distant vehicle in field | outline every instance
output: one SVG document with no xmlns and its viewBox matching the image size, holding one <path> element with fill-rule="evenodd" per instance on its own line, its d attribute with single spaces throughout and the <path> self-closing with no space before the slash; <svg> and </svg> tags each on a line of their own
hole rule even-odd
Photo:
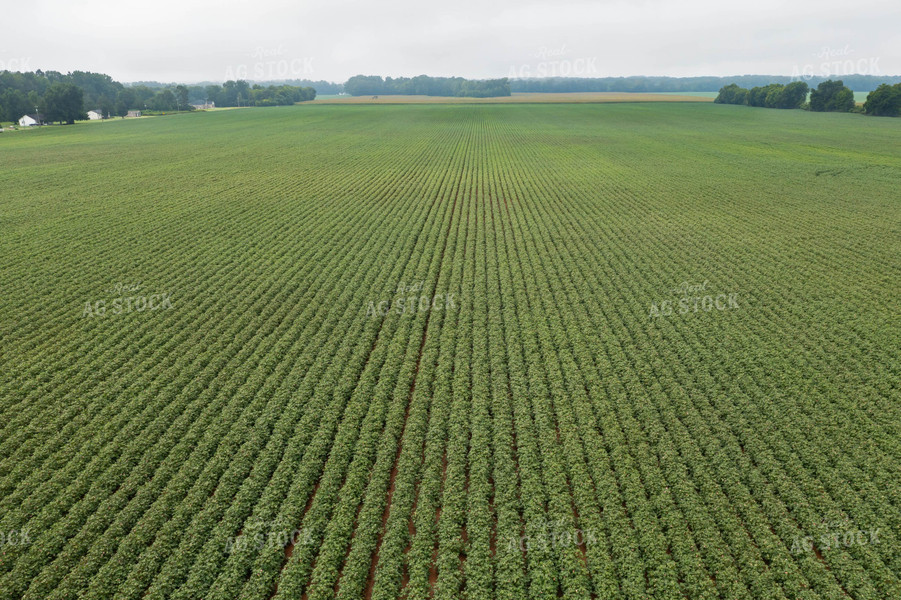
<svg viewBox="0 0 901 600">
<path fill-rule="evenodd" d="M 40 114 L 26 114 L 21 117 L 18 121 L 19 126 L 23 127 L 38 126 L 44 124 L 44 115 Z"/>
</svg>

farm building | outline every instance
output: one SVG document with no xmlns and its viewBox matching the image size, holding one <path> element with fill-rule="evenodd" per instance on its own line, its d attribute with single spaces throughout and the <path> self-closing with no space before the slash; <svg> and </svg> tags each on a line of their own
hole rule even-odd
<svg viewBox="0 0 901 600">
<path fill-rule="evenodd" d="M 87 112 L 88 119 L 91 120 L 99 120 L 103 118 L 102 112 L 99 110 L 92 110 Z"/>
<path fill-rule="evenodd" d="M 44 116 L 41 114 L 26 114 L 21 117 L 18 121 L 19 126 L 24 127 L 40 125 L 44 125 Z"/>
<path fill-rule="evenodd" d="M 190 105 L 195 109 L 203 110 L 215 108 L 215 102 L 211 102 L 199 103 Z"/>
<path fill-rule="evenodd" d="M 129 110 L 127 113 L 126 117 L 141 117 L 142 115 L 142 111 L 138 110 Z"/>
</svg>

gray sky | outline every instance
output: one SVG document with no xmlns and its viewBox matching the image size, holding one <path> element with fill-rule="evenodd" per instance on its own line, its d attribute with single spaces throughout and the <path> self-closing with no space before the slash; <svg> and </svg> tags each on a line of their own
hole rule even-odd
<svg viewBox="0 0 901 600">
<path fill-rule="evenodd" d="M 309 78 L 342 82 L 354 74 L 462 76 L 474 78 L 555 75 L 586 76 L 668 75 L 673 76 L 756 74 L 793 75 L 901 74 L 901 3 L 896 0 L 800 0 L 670 1 L 585 1 L 461 0 L 431 4 L 418 0 L 361 1 L 357 0 L 158 0 L 148 3 L 117 3 L 106 0 L 34 0 L 4 24 L 0 42 L 0 70 L 85 70 L 105 73 L 122 82 L 146 80 L 189 82 L 244 78 L 254 80 Z M 28 24 L 15 24 L 25 15 Z"/>
</svg>

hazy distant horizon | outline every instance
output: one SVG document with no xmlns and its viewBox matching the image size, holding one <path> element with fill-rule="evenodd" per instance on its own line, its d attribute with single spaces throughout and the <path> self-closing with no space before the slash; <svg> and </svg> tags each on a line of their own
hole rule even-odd
<svg viewBox="0 0 901 600">
<path fill-rule="evenodd" d="M 854 73 L 884 75 L 901 72 L 901 31 L 901 5 L 883 0 L 804 2 L 787 5 L 771 0 L 746 5 L 694 0 L 676 5 L 654 0 L 633 4 L 617 1 L 586 2 L 566 0 L 554 5 L 506 0 L 489 3 L 464 0 L 451 6 L 427 6 L 408 0 L 391 3 L 391 9 L 351 0 L 305 2 L 297 6 L 284 0 L 237 1 L 224 4 L 210 0 L 158 0 L 152 10 L 88 0 L 75 5 L 59 0 L 40 0 L 28 10 L 37 16 L 28 26 L 6 28 L 0 46 L 0 69 L 102 72 L 121 82 L 150 81 L 189 83 L 235 79 L 262 81 L 302 79 L 342 82 L 359 73 L 406 78 L 422 74 L 475 79 L 548 76 L 617 77 L 634 76 L 734 76 L 738 73 L 781 75 L 810 72 L 838 77 Z"/>
<path fill-rule="evenodd" d="M 600 75 L 589 77 L 583 77 L 579 79 L 600 79 L 616 77 L 627 78 L 645 78 L 668 77 L 675 79 L 685 79 L 698 77 L 725 78 L 723 79 L 749 77 L 770 77 L 774 78 L 791 77 L 792 74 L 758 73 L 752 74 L 704 75 L 677 77 L 673 76 L 641 75 L 608 76 Z M 154 83 L 166 85 L 186 85 L 190 86 L 214 84 L 222 85 L 226 80 L 168 81 L 144 79 L 131 81 L 115 80 L 125 85 L 138 85 L 142 83 Z M 324 81 L 330 84 L 343 85 L 347 79 L 338 81 L 321 78 L 297 77 L 293 78 L 265 80 L 245 79 L 249 84 L 277 84 L 287 81 Z M 391 78 L 412 77 L 420 75 L 439 77 L 462 77 L 466 79 L 491 79 L 483 78 L 467 77 L 463 75 L 436 76 L 429 73 L 418 73 L 414 75 L 400 75 L 373 73 L 360 73 L 356 75 L 391 77 Z M 881 73 L 876 77 L 883 77 L 887 79 L 901 78 L 901 73 Z M 864 75 L 865 74 L 834 75 L 835 78 Z M 542 78 L 535 77 L 530 79 L 538 80 Z M 813 77 L 822 77 L 818 73 Z M 78 69 L 85 72 L 87 69 Z M 95 71 L 102 74 L 104 71 Z"/>
</svg>

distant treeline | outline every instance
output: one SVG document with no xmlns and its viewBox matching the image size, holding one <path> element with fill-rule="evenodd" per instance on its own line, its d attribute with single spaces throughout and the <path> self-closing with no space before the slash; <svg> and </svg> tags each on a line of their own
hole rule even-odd
<svg viewBox="0 0 901 600">
<path fill-rule="evenodd" d="M 733 83 L 721 88 L 714 103 L 785 109 L 803 108 L 817 112 L 862 112 L 869 115 L 882 116 L 901 116 L 901 83 L 881 85 L 869 93 L 862 109 L 857 109 L 852 89 L 844 85 L 843 80 L 827 80 L 819 84 L 817 88 L 810 92 L 810 102 L 805 104 L 809 87 L 806 83 L 797 81 L 786 85 L 776 83 L 745 89 Z"/>
<path fill-rule="evenodd" d="M 194 109 L 192 104 L 214 103 L 218 107 L 241 106 L 265 106 L 284 105 L 315 99 L 316 89 L 306 86 L 249 84 L 245 81 L 229 81 L 222 85 L 190 86 L 170 84 L 147 85 L 143 84 L 125 86 L 104 74 L 76 71 L 68 74 L 41 70 L 25 73 L 0 71 L 0 121 L 16 121 L 25 114 L 41 113 L 48 122 L 59 121 L 69 123 L 86 118 L 86 110 L 98 110 L 105 116 L 125 116 L 129 110 L 173 111 Z"/>
<path fill-rule="evenodd" d="M 373 95 L 413 95 L 467 97 L 495 97 L 511 95 L 511 87 L 508 78 L 482 80 L 470 80 L 459 77 L 433 77 L 422 75 L 411 78 L 407 77 L 393 78 L 389 77 L 357 75 L 349 79 L 344 85 L 344 91 L 352 96 Z"/>
<path fill-rule="evenodd" d="M 796 109 L 801 107 L 807 97 L 809 87 L 805 82 L 797 81 L 785 85 L 778 83 L 773 83 L 763 86 L 754 87 L 750 90 L 732 84 L 722 87 L 714 102 L 724 104 L 736 104 L 770 108 L 787 109 Z M 852 105 L 853 107 L 853 93 L 851 93 Z"/>
<path fill-rule="evenodd" d="M 246 81 L 227 81 L 223 85 L 187 86 L 189 102 L 193 104 L 215 103 L 216 107 L 290 105 L 298 102 L 314 100 L 317 92 L 313 87 L 301 87 L 286 85 L 273 85 L 263 86 L 259 84 L 251 84 Z"/>
<path fill-rule="evenodd" d="M 297 102 L 312 100 L 316 95 L 316 90 L 310 87 L 301 87 L 286 85 L 269 85 L 251 84 L 245 80 L 228 81 L 223 84 L 203 84 L 187 85 L 167 84 L 156 82 L 139 82 L 127 84 L 124 91 L 128 98 L 127 103 L 134 104 L 133 108 L 157 111 L 193 110 L 194 105 L 213 104 L 217 107 L 262 106 L 288 105 Z"/>
<path fill-rule="evenodd" d="M 54 71 L 39 71 L 19 73 L 21 72 L 0 71 L 0 121 L 16 121 L 24 115 L 38 112 L 44 114 L 48 120 L 70 122 L 77 118 L 86 118 L 83 111 L 94 108 L 107 99 L 114 99 L 124 87 L 105 74 L 76 71 L 66 74 Z M 73 93 L 71 86 L 75 86 L 82 94 Z M 64 98 L 64 106 L 58 106 L 59 101 Z"/>
<path fill-rule="evenodd" d="M 313 88 L 318 95 L 336 95 L 344 91 L 343 84 L 324 81 L 324 80 L 315 81 L 302 79 L 293 79 L 295 80 L 273 81 L 268 83 L 278 85 L 287 85 L 304 88 L 305 87 Z"/>
<path fill-rule="evenodd" d="M 316 81 L 305 79 L 291 79 L 287 80 L 275 80 L 263 82 L 246 81 L 252 87 L 256 85 L 263 87 L 288 85 L 288 86 L 301 88 L 308 87 L 314 88 L 318 96 L 323 94 L 330 95 L 339 94 L 344 88 L 342 83 L 329 82 L 322 80 Z M 200 101 L 205 99 L 204 91 L 208 86 L 221 84 L 214 81 L 201 81 L 188 85 L 192 95 L 192 101 L 196 100 Z M 167 88 L 173 89 L 178 83 L 164 83 L 156 81 L 137 81 L 125 84 L 130 87 L 143 86 L 154 89 Z"/>
<path fill-rule="evenodd" d="M 511 91 L 515 93 L 534 92 L 562 93 L 571 92 L 631 92 L 642 93 L 665 92 L 715 92 L 727 84 L 734 83 L 746 88 L 767 86 L 772 83 L 788 84 L 799 79 L 786 76 L 745 75 L 730 77 L 641 77 L 569 78 L 558 77 L 548 78 L 510 79 Z M 859 91 L 873 91 L 882 83 L 901 83 L 901 76 L 850 75 L 842 77 L 846 84 Z M 802 78 L 811 87 L 829 79 L 827 77 Z"/>
</svg>

